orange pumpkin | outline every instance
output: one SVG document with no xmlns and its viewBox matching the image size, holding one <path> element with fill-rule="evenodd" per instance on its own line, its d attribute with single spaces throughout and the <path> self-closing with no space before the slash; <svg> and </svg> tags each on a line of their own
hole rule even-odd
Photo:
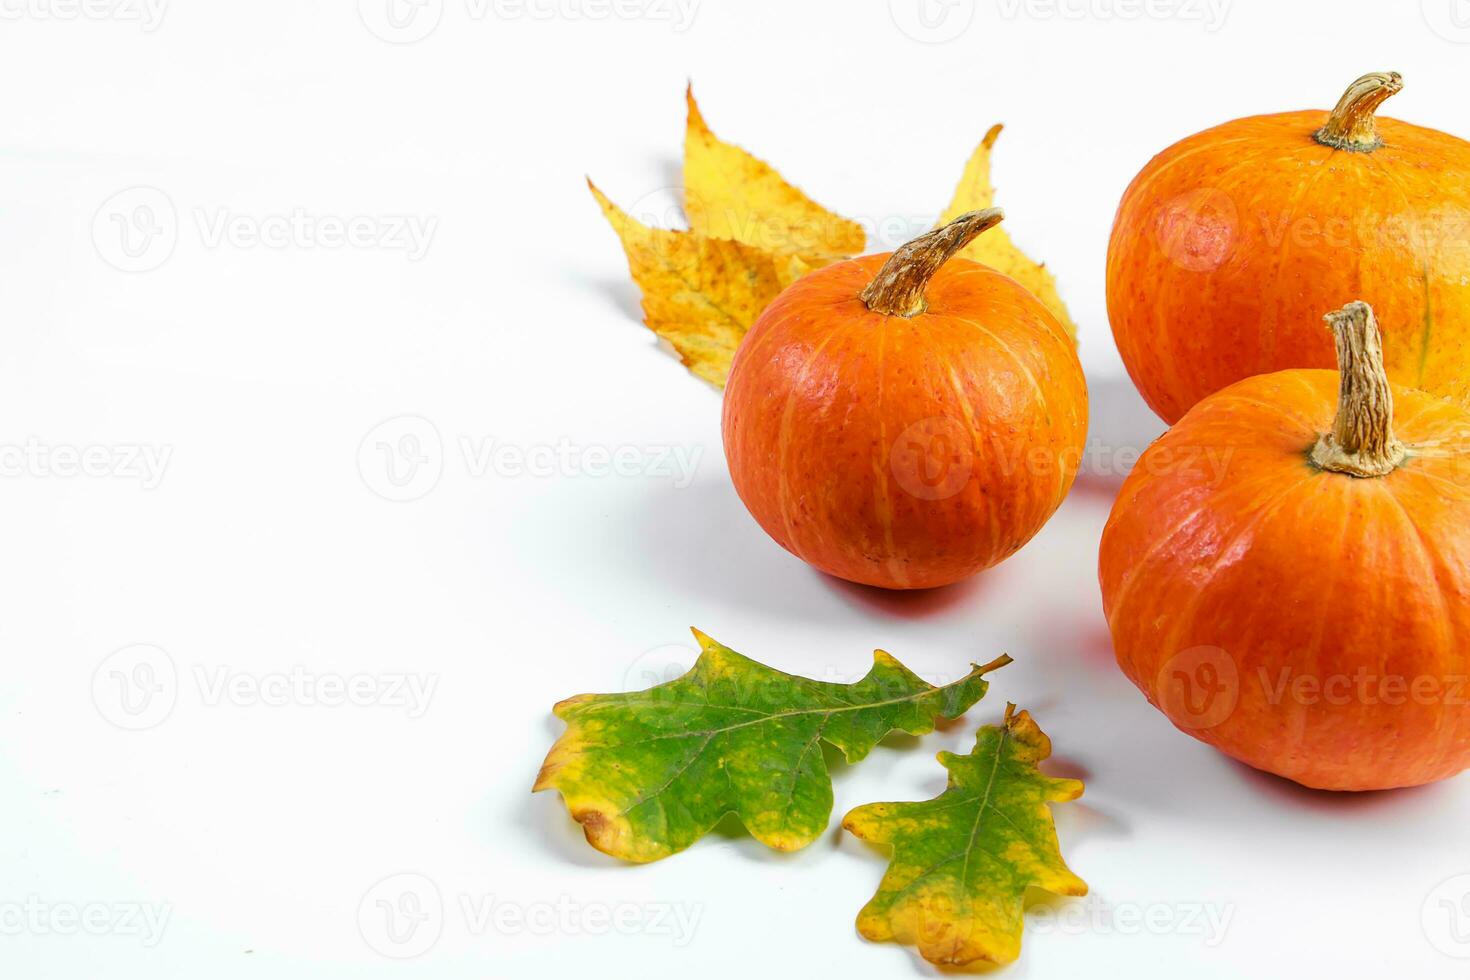
<svg viewBox="0 0 1470 980">
<path fill-rule="evenodd" d="M 1131 183 L 1118 209 L 1108 252 L 1107 303 L 1116 343 L 1133 380 L 1150 406 L 1171 425 L 1203 397 L 1245 377 L 1295 367 L 1333 367 L 1331 339 L 1314 326 L 1319 313 L 1356 294 L 1372 304 L 1385 324 L 1384 352 L 1391 380 L 1470 403 L 1470 143 L 1444 133 L 1387 118 L 1375 119 L 1375 109 L 1403 86 L 1399 75 L 1378 73 L 1357 79 L 1332 112 L 1302 111 L 1238 119 L 1185 139 L 1156 156 Z"/>
<path fill-rule="evenodd" d="M 887 255 L 868 256 L 829 266 L 800 279 L 771 303 L 744 338 L 732 364 L 722 408 L 724 445 L 735 490 L 762 528 L 786 549 L 824 572 L 854 582 L 896 589 L 926 588 L 952 583 L 1004 559 L 1033 537 L 1065 498 L 1080 464 L 1087 419 L 1086 385 L 1072 340 L 1045 307 L 1017 282 L 988 267 L 953 256 L 973 238 L 1002 219 L 998 208 L 967 214 Z"/>
<path fill-rule="evenodd" d="M 1454 404 L 1387 381 L 1380 336 L 1370 307 L 1358 302 L 1330 315 L 1341 372 L 1300 369 L 1249 378 L 1204 399 L 1142 456 L 1122 489 L 1103 534 L 1100 559 L 1101 595 L 1121 669 L 1180 729 L 1249 764 L 1319 789 L 1364 790 L 1414 785 L 1444 778 L 1470 766 L 1470 413 Z"/>
</svg>

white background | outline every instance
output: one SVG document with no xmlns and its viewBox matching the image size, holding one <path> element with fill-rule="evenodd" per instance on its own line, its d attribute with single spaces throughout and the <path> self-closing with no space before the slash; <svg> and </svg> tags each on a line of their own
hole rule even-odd
<svg viewBox="0 0 1470 980">
<path fill-rule="evenodd" d="M 705 977 L 933 974 L 909 949 L 859 940 L 852 920 L 883 874 L 884 857 L 836 829 L 843 811 L 871 800 L 929 798 L 944 787 L 934 751 L 960 750 L 1012 700 L 1032 709 L 1057 743 L 1056 771 L 1087 779 L 1086 797 L 1056 813 L 1065 852 L 1094 895 L 1059 923 L 1035 912 L 1014 977 L 1107 976 L 1470 976 L 1470 908 L 1453 920 L 1470 874 L 1470 782 L 1359 797 L 1313 793 L 1238 766 L 1175 731 L 1114 668 L 1095 582 L 1095 549 L 1115 485 L 1094 475 L 1022 554 L 975 581 L 931 594 L 887 595 L 822 578 L 764 538 L 732 493 L 719 447 L 719 394 L 685 374 L 642 327 L 621 250 L 582 185 L 586 173 L 629 208 L 676 184 L 687 78 L 716 133 L 753 149 L 834 210 L 866 219 L 933 217 L 988 124 L 1005 121 L 994 171 L 1016 240 L 1052 266 L 1078 323 L 1094 395 L 1094 466 L 1104 469 L 1157 432 L 1122 377 L 1104 316 L 1103 275 L 1108 226 L 1122 189 L 1151 154 L 1191 132 L 1239 114 L 1328 106 L 1357 73 L 1397 68 L 1408 82 L 1390 114 L 1464 134 L 1470 11 L 1464 0 L 1225 0 L 1224 9 L 1158 0 L 1141 16 L 1124 1 L 931 0 L 932 30 L 918 28 L 916 1 L 700 0 L 691 19 L 649 0 L 600 18 L 569 0 L 518 8 L 434 0 L 398 34 L 384 26 L 384 1 L 212 3 L 176 0 L 160 10 L 104 0 L 80 14 L 64 0 L 0 0 L 0 462 L 0 650 L 0 973 L 8 977 Z M 837 768 L 833 829 L 805 852 L 777 856 L 739 834 L 718 833 L 661 864 L 626 868 L 586 847 L 555 794 L 529 795 L 563 695 L 636 687 L 693 658 L 690 624 L 765 662 L 822 678 L 853 679 L 881 645 L 936 682 L 1005 651 L 1018 658 L 962 723 L 924 739 L 893 739 L 855 769 Z M 295 214 L 306 229 L 359 217 L 369 241 L 331 248 L 298 229 L 266 246 L 248 236 Z M 379 900 L 401 907 L 407 890 L 427 916 L 408 942 L 395 945 Z M 620 449 L 636 474 L 591 478 L 579 466 Z M 403 487 L 390 482 L 386 451 L 425 459 Z M 412 256 L 392 229 L 405 217 L 430 230 Z M 697 461 L 691 481 L 659 468 L 664 451 Z M 366 685 L 351 704 L 328 704 L 331 683 Z M 600 914 L 624 927 L 595 935 Z"/>
</svg>

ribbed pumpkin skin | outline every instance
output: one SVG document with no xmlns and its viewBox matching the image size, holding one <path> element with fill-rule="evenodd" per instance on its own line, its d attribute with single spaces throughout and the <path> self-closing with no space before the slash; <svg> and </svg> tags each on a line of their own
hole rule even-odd
<svg viewBox="0 0 1470 980">
<path fill-rule="evenodd" d="M 771 304 L 744 338 L 734 360 L 724 397 L 723 436 L 730 472 L 739 496 L 764 530 L 786 549 L 824 572 L 850 581 L 895 589 L 928 588 L 958 581 L 1011 555 L 1037 532 L 1065 498 L 1080 464 L 1087 424 L 1086 387 L 1073 343 L 1049 312 L 1019 284 L 990 268 L 956 257 L 939 269 L 927 286 L 928 311 L 911 318 L 875 314 L 857 297 L 888 257 L 878 254 L 829 266 L 796 282 Z"/>
<path fill-rule="evenodd" d="M 1353 296 L 1369 302 L 1387 327 L 1383 346 L 1391 380 L 1470 404 L 1470 143 L 1444 133 L 1380 116 L 1377 127 L 1385 145 L 1369 154 L 1331 149 L 1313 140 L 1328 113 L 1304 111 L 1239 119 L 1189 137 L 1155 157 L 1130 184 L 1117 213 L 1108 252 L 1107 303 L 1116 343 L 1133 380 L 1154 411 L 1171 424 L 1203 397 L 1245 377 L 1291 368 L 1333 368 L 1333 338 L 1320 328 L 1320 313 Z"/>
<path fill-rule="evenodd" d="M 1248 379 L 1204 400 L 1145 453 L 1123 487 L 1103 534 L 1099 564 L 1102 596 L 1118 662 L 1130 679 L 1181 729 L 1250 765 L 1321 789 L 1366 790 L 1423 784 L 1470 767 L 1470 624 L 1470 414 L 1447 402 L 1395 386 L 1394 429 L 1413 454 L 1399 469 L 1382 478 L 1362 479 L 1317 469 L 1306 457 L 1319 435 L 1331 429 L 1338 393 L 1337 372 L 1297 370 Z M 1440 686 L 1432 697 L 1406 691 L 1399 705 L 1395 678 Z M 1281 685 L 1283 679 L 1316 678 L 1319 689 Z M 1330 678 L 1357 676 L 1369 678 L 1361 689 Z"/>
</svg>

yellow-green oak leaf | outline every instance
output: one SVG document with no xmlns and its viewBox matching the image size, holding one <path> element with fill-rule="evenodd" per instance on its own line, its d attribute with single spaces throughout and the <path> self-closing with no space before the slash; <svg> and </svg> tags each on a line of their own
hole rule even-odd
<svg viewBox="0 0 1470 980">
<path fill-rule="evenodd" d="M 1020 954 L 1025 894 L 1032 886 L 1061 896 L 1085 896 L 1088 886 L 1064 864 L 1048 804 L 1073 800 L 1084 792 L 1080 780 L 1045 777 L 1037 764 L 1051 755 L 1051 742 L 1027 713 L 1008 706 L 1003 726 L 981 727 L 972 753 L 962 756 L 942 751 L 937 758 L 948 771 L 948 787 L 942 795 L 924 802 L 875 803 L 853 809 L 844 820 L 843 827 L 861 839 L 892 848 L 892 860 L 875 895 L 859 913 L 856 927 L 866 939 L 915 945 L 924 958 L 939 965 L 960 966 L 980 961 L 1008 963 Z"/>
<path fill-rule="evenodd" d="M 869 674 L 853 685 L 824 682 L 784 673 L 742 656 L 695 630 L 702 653 L 687 674 L 642 692 L 576 696 L 556 704 L 553 712 L 569 726 L 547 755 L 532 791 L 557 789 L 592 847 L 625 861 L 648 862 L 677 853 L 697 841 L 727 815 L 734 814 L 757 840 L 777 850 L 792 851 L 812 843 L 827 827 L 833 804 L 832 786 L 820 743 L 827 742 L 855 764 L 892 730 L 920 736 L 933 730 L 936 717 L 957 718 L 984 695 L 988 685 L 983 675 L 1011 661 L 1005 656 L 941 687 L 931 686 L 883 651 L 876 651 Z"/>
</svg>

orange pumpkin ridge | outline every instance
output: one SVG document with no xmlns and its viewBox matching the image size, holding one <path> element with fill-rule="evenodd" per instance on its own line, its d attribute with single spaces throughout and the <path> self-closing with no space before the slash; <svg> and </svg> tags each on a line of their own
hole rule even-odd
<svg viewBox="0 0 1470 980">
<path fill-rule="evenodd" d="M 1356 302 L 1329 316 L 1340 371 L 1297 369 L 1249 378 L 1201 400 L 1144 454 L 1125 483 L 1103 533 L 1098 566 L 1104 607 L 1119 664 L 1132 681 L 1183 731 L 1251 765 L 1320 789 L 1365 790 L 1422 784 L 1450 776 L 1470 766 L 1470 412 L 1450 402 L 1389 382 L 1383 362 L 1382 338 L 1370 307 Z M 1226 463 L 1217 470 L 1200 462 L 1212 455 Z"/>
<path fill-rule="evenodd" d="M 784 548 L 826 573 L 855 582 L 902 590 L 947 585 L 1001 561 L 1033 537 L 1068 493 L 1081 460 L 1087 420 L 1086 386 L 1072 340 L 1043 305 L 1013 279 L 954 254 L 1003 216 L 997 208 L 964 215 L 887 255 L 868 256 L 823 268 L 794 283 L 765 310 L 737 349 L 725 392 L 722 426 L 727 459 L 736 491 L 760 526 Z"/>
<path fill-rule="evenodd" d="M 1470 404 L 1470 141 L 1375 114 L 1380 105 L 1403 88 L 1398 73 L 1372 73 L 1354 81 L 1332 112 L 1304 111 L 1240 118 L 1189 137 L 1153 157 L 1123 194 L 1108 250 L 1107 303 L 1114 336 L 1129 373 L 1150 406 L 1171 425 L 1204 396 L 1252 375 L 1299 367 L 1333 367 L 1332 340 L 1314 326 L 1320 311 L 1338 305 L 1346 295 L 1362 295 L 1388 326 L 1383 351 L 1391 380 Z"/>
</svg>

